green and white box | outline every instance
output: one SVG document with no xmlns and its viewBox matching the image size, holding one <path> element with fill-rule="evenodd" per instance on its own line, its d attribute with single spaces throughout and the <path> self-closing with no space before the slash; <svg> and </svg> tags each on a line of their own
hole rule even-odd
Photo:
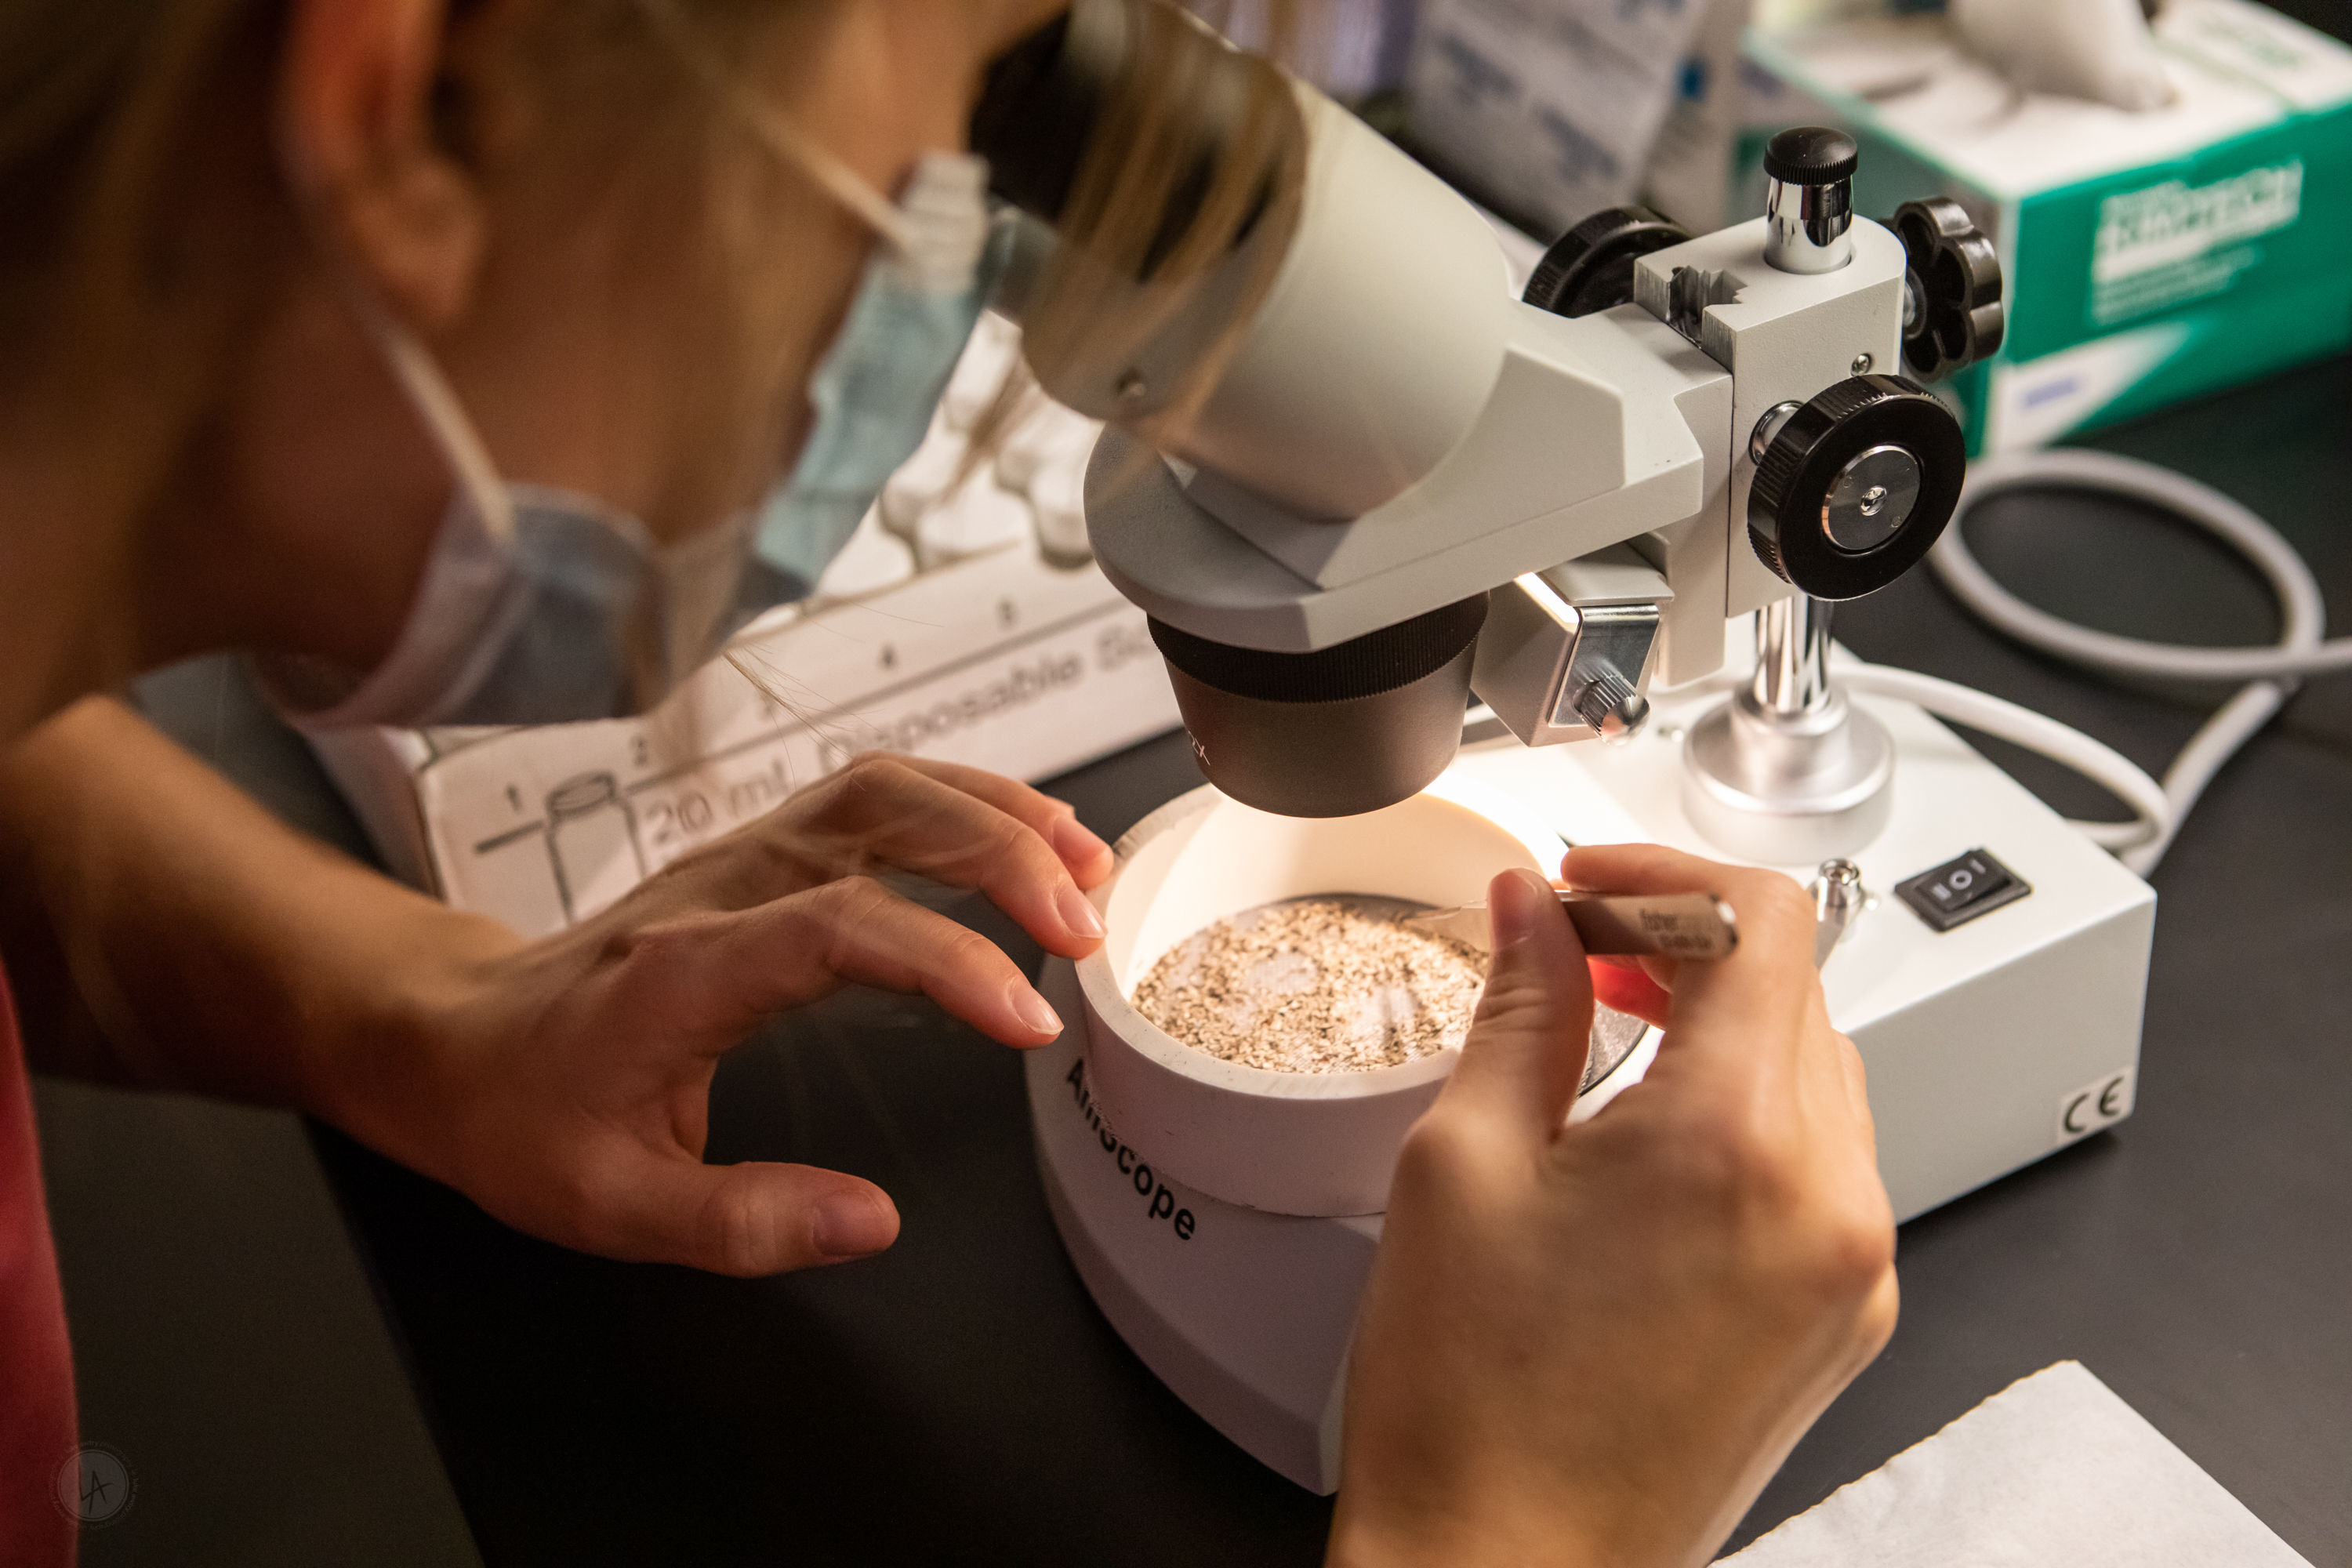
<svg viewBox="0 0 2352 1568">
<path fill-rule="evenodd" d="M 2009 289 L 2009 333 L 1999 355 L 1941 388 L 1961 406 L 1973 452 L 2035 446 L 2337 351 L 2352 342 L 2352 48 L 2247 0 L 2171 0 L 2152 29 L 2177 95 L 2169 106 L 2137 114 L 2077 99 L 2021 92 L 1965 50 L 1940 15 L 1879 16 L 1748 33 L 1748 126 L 1738 158 L 1753 167 L 1733 184 L 1760 205 L 1762 142 L 1776 127 L 1826 117 L 1852 130 L 1863 148 L 1856 210 L 1882 219 L 1904 200 L 1938 193 L 1958 198 L 1997 241 Z"/>
</svg>

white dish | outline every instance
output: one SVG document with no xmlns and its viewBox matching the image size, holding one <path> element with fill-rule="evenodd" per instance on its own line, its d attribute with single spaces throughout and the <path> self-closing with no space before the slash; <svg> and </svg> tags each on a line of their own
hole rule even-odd
<svg viewBox="0 0 2352 1568">
<path fill-rule="evenodd" d="M 1513 867 L 1555 875 L 1565 846 L 1534 814 L 1500 794 L 1449 771 L 1420 795 L 1381 811 L 1353 817 L 1306 819 L 1264 814 L 1202 786 L 1151 814 L 1120 841 L 1116 873 L 1093 897 L 1108 930 L 1103 947 L 1076 965 L 1084 998 L 1088 1082 L 1119 1136 L 1167 1175 L 1225 1201 L 1278 1214 L 1322 1216 L 1381 1213 L 1402 1141 L 1459 1058 L 1453 1049 L 1372 1072 L 1288 1074 L 1225 1061 L 1171 1037 L 1133 1008 L 1132 991 L 1163 953 L 1213 921 L 1271 902 L 1319 894 L 1354 893 L 1450 906 L 1485 898 L 1492 876 Z"/>
</svg>

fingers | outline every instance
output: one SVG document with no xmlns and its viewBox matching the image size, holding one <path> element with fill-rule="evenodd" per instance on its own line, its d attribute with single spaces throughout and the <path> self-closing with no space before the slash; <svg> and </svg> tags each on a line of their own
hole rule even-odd
<svg viewBox="0 0 2352 1568">
<path fill-rule="evenodd" d="M 1074 958 L 1092 952 L 1104 933 L 1100 919 L 1076 880 L 1080 869 L 1098 881 L 1109 869 L 1110 852 L 1063 805 L 1015 782 L 951 764 L 877 754 L 858 759 L 813 790 L 803 809 L 780 814 L 757 831 L 794 840 L 792 847 L 817 858 L 828 876 L 851 875 L 879 864 L 903 868 L 952 886 L 980 889 L 1049 951 Z"/>
<path fill-rule="evenodd" d="M 626 902 L 623 918 L 642 920 L 647 910 L 742 910 L 835 879 L 887 867 L 908 870 L 953 886 L 981 889 L 1049 951 L 1074 958 L 1093 951 L 1104 934 L 1099 916 L 1081 889 L 1109 875 L 1111 850 L 1077 822 L 1071 808 L 1011 780 L 950 764 L 877 753 L 860 757 L 749 827 L 689 854 L 663 870 Z"/>
<path fill-rule="evenodd" d="M 1597 956 L 1589 961 L 1596 1003 L 1663 1028 L 1670 1023 L 1672 995 L 1638 963 Z"/>
<path fill-rule="evenodd" d="M 1487 896 L 1495 942 L 1486 984 L 1457 1066 L 1442 1097 L 1451 1110 L 1468 1110 L 1495 1131 L 1514 1130 L 1532 1142 L 1546 1141 L 1561 1126 L 1583 1073 L 1592 1016 L 1593 991 L 1583 952 L 1554 891 L 1533 873 L 1512 870 L 1494 879 Z"/>
<path fill-rule="evenodd" d="M 1771 1038 L 1794 1046 L 1809 1034 L 1791 1017 L 1818 998 L 1818 979 L 1812 962 L 1815 918 L 1811 903 L 1794 881 L 1778 872 L 1726 865 L 1651 844 L 1580 847 L 1569 853 L 1562 872 L 1580 889 L 1614 893 L 1710 892 L 1730 906 L 1738 922 L 1738 946 L 1725 959 L 1678 963 L 1671 970 L 1643 966 L 1672 992 L 1674 1025 L 1669 1036 L 1724 1056 L 1754 1055 L 1754 1041 Z"/>
<path fill-rule="evenodd" d="M 946 789 L 986 803 L 1045 840 L 1081 889 L 1092 889 L 1111 875 L 1110 847 L 1077 819 L 1077 809 L 1013 778 L 929 757 L 900 757 L 893 752 L 866 752 L 834 775 L 845 785 L 861 785 L 871 775 L 910 773 Z"/>
<path fill-rule="evenodd" d="M 593 1249 L 632 1260 L 673 1263 L 736 1277 L 758 1277 L 868 1256 L 889 1247 L 898 1234 L 899 1216 L 887 1193 L 861 1178 L 803 1165 L 758 1163 L 707 1166 L 680 1152 L 647 1151 L 603 1162 L 595 1224 L 602 1234 L 587 1238 Z"/>
<path fill-rule="evenodd" d="M 1738 945 L 1733 956 L 1759 955 L 1770 966 L 1793 954 L 1811 965 L 1816 921 L 1812 905 L 1794 881 L 1779 872 L 1725 864 L 1658 845 L 1584 846 L 1570 850 L 1563 861 L 1563 873 L 1570 884 L 1581 891 L 1622 894 L 1708 891 L 1731 906 L 1738 922 Z"/>
<path fill-rule="evenodd" d="M 875 752 L 870 760 L 887 760 L 983 801 L 1020 821 L 1045 838 L 1081 888 L 1093 889 L 1108 877 L 1115 864 L 1109 846 L 1078 821 L 1074 806 L 1008 777 L 960 764 L 912 756 L 887 756 Z"/>
<path fill-rule="evenodd" d="M 1077 821 L 1074 809 L 1023 784 L 978 770 L 921 759 L 873 753 L 857 758 L 747 828 L 691 852 L 666 868 L 626 901 L 626 918 L 642 920 L 647 910 L 741 910 L 832 880 L 888 866 L 984 892 L 1051 952 L 1076 958 L 1092 951 L 1102 936 L 1101 920 L 1082 890 L 1104 881 L 1115 864 L 1110 848 Z"/>
<path fill-rule="evenodd" d="M 981 935 L 865 878 L 850 878 L 738 913 L 677 922 L 632 934 L 640 970 L 638 1004 L 656 1016 L 697 1019 L 706 1049 L 725 1049 L 768 1016 L 820 998 L 849 982 L 929 995 L 950 1013 L 1002 1043 L 1026 1048 L 1058 1037 L 1063 1023 L 1008 956 Z"/>
<path fill-rule="evenodd" d="M 1874 1167 L 1876 1157 L 1874 1118 L 1869 1105 L 1865 1068 L 1851 1037 L 1836 1032 L 1838 1079 L 1848 1113 L 1858 1131 L 1864 1156 Z"/>
</svg>

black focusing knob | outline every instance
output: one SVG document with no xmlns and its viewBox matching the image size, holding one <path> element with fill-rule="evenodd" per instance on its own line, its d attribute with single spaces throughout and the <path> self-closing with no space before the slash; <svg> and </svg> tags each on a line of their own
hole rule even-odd
<svg viewBox="0 0 2352 1568">
<path fill-rule="evenodd" d="M 1629 206 L 1604 210 L 1588 216 L 1558 239 L 1540 259 L 1523 292 L 1523 301 L 1566 317 L 1580 317 L 1632 301 L 1634 296 L 1634 269 L 1638 258 L 1690 239 L 1689 232 L 1645 206 Z"/>
<path fill-rule="evenodd" d="M 1825 184 L 1853 178 L 1858 167 L 1858 146 L 1853 137 L 1843 132 L 1824 127 L 1796 127 L 1778 132 L 1768 144 L 1763 165 L 1768 175 L 1785 184 L 1806 185 Z"/>
<path fill-rule="evenodd" d="M 1748 510 L 1750 540 L 1758 554 L 1777 574 L 1815 598 L 1835 601 L 1860 597 L 1886 585 L 1926 555 L 1950 520 L 1966 476 L 1966 443 L 1957 420 L 1937 398 L 1905 378 L 1873 374 L 1843 380 L 1802 405 L 1785 405 L 1766 416 Z"/>
<path fill-rule="evenodd" d="M 1906 252 L 1904 359 L 1906 368 L 1926 380 L 1941 379 L 1994 354 L 2005 333 L 2001 271 L 1995 248 L 1958 203 L 1944 196 L 1904 204 L 1891 222 Z"/>
</svg>

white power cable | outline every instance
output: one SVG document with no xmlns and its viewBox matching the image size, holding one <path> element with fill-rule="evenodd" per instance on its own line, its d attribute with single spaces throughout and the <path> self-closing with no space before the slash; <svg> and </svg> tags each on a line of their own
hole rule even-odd
<svg viewBox="0 0 2352 1568">
<path fill-rule="evenodd" d="M 2074 821 L 2070 824 L 2104 847 L 2121 852 L 2168 841 L 2177 815 L 2164 787 L 2134 763 L 2102 742 L 2056 721 L 2000 698 L 1931 676 L 1891 667 L 1856 663 L 1835 666 L 1836 679 L 1850 690 L 1907 701 L 1937 715 L 2003 739 L 2053 759 L 2102 785 L 2135 810 L 2135 820 L 2120 823 Z"/>
<path fill-rule="evenodd" d="M 1928 560 L 1941 580 L 1968 608 L 2003 633 L 2062 659 L 2117 674 L 2175 679 L 2248 682 L 2198 731 L 2166 772 L 2157 801 L 2147 796 L 2147 775 L 2106 746 L 2042 716 L 1965 688 L 1898 670 L 1866 666 L 1844 671 L 1856 689 L 1903 697 L 1939 714 L 2048 755 L 2105 785 L 2133 807 L 2139 820 L 2125 824 L 2075 824 L 2142 876 L 2154 869 L 2181 823 L 2218 771 L 2282 706 L 2301 675 L 2352 669 L 2352 637 L 2324 641 L 2325 608 L 2319 586 L 2303 560 L 2276 531 L 2238 502 L 2182 475 L 2137 460 L 2080 448 L 2002 455 L 1973 465 L 1956 514 Z M 2004 490 L 2045 485 L 2114 493 L 2149 502 L 2221 539 L 2261 572 L 2278 600 L 2283 627 L 2276 647 L 2224 649 L 2155 643 L 2084 628 L 2026 604 L 1998 584 L 1966 549 L 1962 526 L 1971 506 Z"/>
<path fill-rule="evenodd" d="M 2178 819 L 2164 787 L 2139 767 L 2101 742 L 2059 721 L 1990 693 L 1923 673 L 1840 656 L 1831 666 L 1835 684 L 1843 689 L 1901 700 L 2046 756 L 2102 785 L 2134 809 L 2134 819 L 2121 823 L 2068 819 L 2069 825 L 2102 847 L 2123 852 L 2168 840 Z M 1750 682 L 1747 673 L 1727 669 L 1676 689 L 1678 695 L 1736 690 Z M 1472 712 L 1492 719 L 1492 710 L 1482 706 Z"/>
<path fill-rule="evenodd" d="M 2057 449 L 2000 456 L 1973 464 L 1955 515 L 1929 559 L 1939 578 L 1972 610 L 2011 636 L 2068 660 L 2126 675 L 2220 682 L 2301 676 L 2352 668 L 2352 637 L 2322 642 L 2325 608 L 2317 583 L 2294 548 L 2265 521 L 2231 499 L 2180 474 L 2135 459 L 2085 449 Z M 1961 526 L 1972 506 L 2003 491 L 2032 487 L 2073 488 L 2142 500 L 2221 538 L 2263 574 L 2279 600 L 2284 626 L 2276 647 L 2218 648 L 2149 642 L 2084 628 L 2032 606 L 2009 593 L 1979 564 L 1965 545 Z"/>
</svg>

